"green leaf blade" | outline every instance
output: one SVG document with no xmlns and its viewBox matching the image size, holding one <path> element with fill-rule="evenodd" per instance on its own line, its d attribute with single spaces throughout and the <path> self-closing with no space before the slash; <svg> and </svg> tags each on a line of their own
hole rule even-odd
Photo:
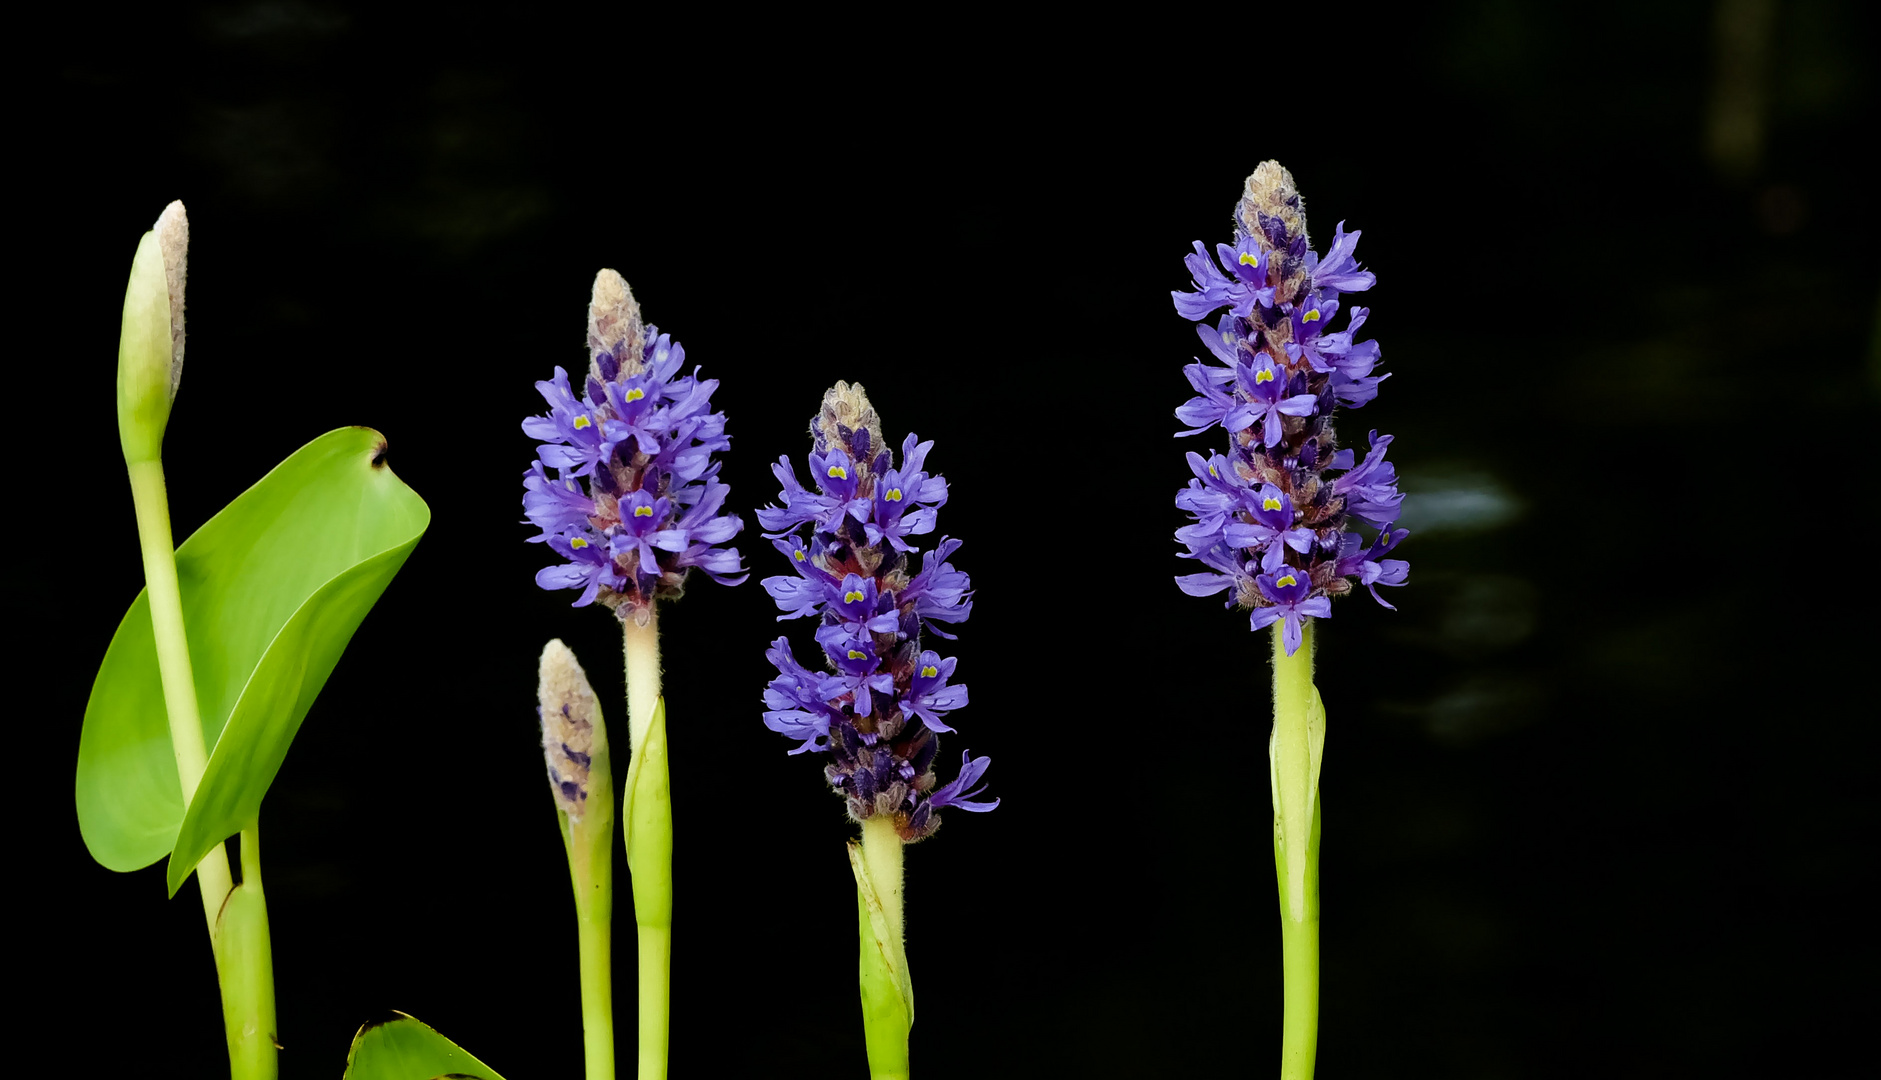
<svg viewBox="0 0 1881 1080">
<path fill-rule="evenodd" d="M 440 1077 L 460 1077 L 469 1080 L 505 1080 L 498 1073 L 427 1025 L 406 1014 L 394 1012 L 390 1020 L 362 1027 L 349 1050 L 344 1080 L 433 1080 Z"/>
<path fill-rule="evenodd" d="M 426 504 L 383 464 L 384 438 L 369 428 L 345 428 L 323 435 L 297 451 L 206 523 L 177 549 L 177 567 L 205 741 L 214 750 L 193 804 L 185 813 L 179 789 L 145 597 L 140 594 L 112 641 L 88 702 L 78 764 L 77 801 L 82 834 L 96 859 L 113 870 L 134 870 L 186 848 L 169 875 L 172 894 L 207 850 L 251 821 L 304 715 L 361 621 L 418 541 L 430 520 Z"/>
</svg>

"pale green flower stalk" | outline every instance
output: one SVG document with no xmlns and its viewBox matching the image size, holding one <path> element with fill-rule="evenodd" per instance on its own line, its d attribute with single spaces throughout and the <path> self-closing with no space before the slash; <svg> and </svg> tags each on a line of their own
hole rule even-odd
<svg viewBox="0 0 1881 1080">
<path fill-rule="evenodd" d="M 576 905 L 586 1080 L 612 1080 L 615 1075 L 611 965 L 611 925 L 613 906 L 612 842 L 615 822 L 614 793 L 606 728 L 598 700 L 574 654 L 559 640 L 552 640 L 544 647 L 539 666 L 539 697 L 542 743 L 561 833 L 569 863 Z"/>
<path fill-rule="evenodd" d="M 133 261 L 122 317 L 117 389 L 119 430 L 133 493 L 155 643 L 183 803 L 187 807 L 201 781 L 208 757 L 187 642 L 161 456 L 163 438 L 180 379 L 184 355 L 184 296 L 189 228 L 182 203 L 173 201 L 141 241 Z M 225 846 L 218 845 L 195 869 L 218 972 L 233 1080 L 270 1080 L 278 1074 L 275 1007 L 269 930 L 259 866 L 257 826 L 253 821 L 241 831 L 242 883 L 234 884 Z"/>
<path fill-rule="evenodd" d="M 861 840 L 848 842 L 849 858 L 857 887 L 859 934 L 859 984 L 871 1080 L 905 1080 L 910 1074 L 909 1040 L 914 1014 L 912 986 L 905 948 L 903 841 L 890 817 L 878 816 L 863 820 Z"/>
<path fill-rule="evenodd" d="M 1317 794 L 1325 736 L 1325 711 L 1313 679 L 1314 628 L 1310 620 L 1303 628 L 1304 643 L 1289 657 L 1284 640 L 1284 625 L 1274 625 L 1274 723 L 1270 737 L 1270 775 L 1274 814 L 1274 852 L 1281 914 L 1284 1003 L 1281 1080 L 1311 1080 L 1316 1058 L 1319 987 L 1320 892 L 1319 881 L 1320 810 Z"/>
<path fill-rule="evenodd" d="M 670 1023 L 670 980 L 673 904 L 672 875 L 673 829 L 657 625 L 653 605 L 647 605 L 644 625 L 631 616 L 622 620 L 630 735 L 630 757 L 624 804 L 626 856 L 631 877 L 637 938 L 638 1036 L 637 1077 L 641 1080 L 663 1080 L 667 1076 Z"/>
</svg>

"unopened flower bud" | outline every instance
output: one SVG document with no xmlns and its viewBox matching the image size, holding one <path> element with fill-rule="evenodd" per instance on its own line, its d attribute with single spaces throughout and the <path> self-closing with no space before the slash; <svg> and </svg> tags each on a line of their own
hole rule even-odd
<svg viewBox="0 0 1881 1080">
<path fill-rule="evenodd" d="M 184 353 L 184 296 L 189 228 L 182 202 L 172 202 L 140 243 L 134 258 L 123 309 L 118 370 L 118 413 L 121 441 L 128 462 L 159 460 L 163 436 L 180 379 Z"/>
<path fill-rule="evenodd" d="M 573 824 L 580 824 L 591 795 L 611 790 L 605 726 L 596 695 L 572 651 L 557 638 L 545 645 L 539 666 L 539 705 L 544 753 L 551 787 L 558 808 Z"/>
</svg>

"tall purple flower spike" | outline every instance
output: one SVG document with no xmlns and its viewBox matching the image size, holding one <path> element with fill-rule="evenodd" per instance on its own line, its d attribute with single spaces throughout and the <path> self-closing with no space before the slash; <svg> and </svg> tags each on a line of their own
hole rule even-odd
<svg viewBox="0 0 1881 1080">
<path fill-rule="evenodd" d="M 1354 340 L 1369 311 L 1351 306 L 1344 330 L 1332 331 L 1329 323 L 1341 310 L 1340 294 L 1367 291 L 1376 281 L 1352 256 L 1361 233 L 1337 225 L 1332 246 L 1323 260 L 1310 249 L 1301 199 L 1287 170 L 1268 160 L 1249 177 L 1235 216 L 1236 244 L 1217 246 L 1218 267 L 1199 242 L 1186 260 L 1196 291 L 1172 293 L 1178 313 L 1201 324 L 1197 332 L 1218 365 L 1197 361 L 1183 369 L 1197 395 L 1175 411 L 1190 436 L 1218 426 L 1228 433 L 1228 451 L 1210 458 L 1188 454 L 1193 477 L 1175 501 L 1196 520 L 1175 535 L 1209 571 L 1176 577 L 1182 591 L 1201 597 L 1228 590 L 1227 604 L 1248 609 L 1254 630 L 1281 620 L 1288 655 L 1300 647 L 1304 619 L 1330 617 L 1330 599 L 1353 591 L 1353 578 L 1389 609 L 1375 587 L 1404 585 L 1409 563 L 1382 557 L 1408 534 L 1392 527 L 1401 501 L 1395 470 L 1384 458 L 1392 437 L 1372 432 L 1365 460 L 1338 446 L 1332 423 L 1335 405 L 1358 408 L 1372 401 L 1386 375 L 1373 374 L 1381 356 L 1376 342 Z M 1378 529 L 1371 543 L 1346 532 L 1355 520 Z M 1212 326 L 1205 320 L 1225 306 L 1229 310 Z"/>
<path fill-rule="evenodd" d="M 721 511 L 729 488 L 716 480 L 721 465 L 711 455 L 728 447 L 724 414 L 711 412 L 710 397 L 719 383 L 683 373 L 684 347 L 642 320 L 638 306 L 618 272 L 603 269 L 596 278 L 589 322 L 590 369 L 578 395 L 564 369 L 556 366 L 554 379 L 536 383 L 551 411 L 522 421 L 523 432 L 540 441 L 538 459 L 524 475 L 526 521 L 542 531 L 529 542 L 544 543 L 566 562 L 540 570 L 535 581 L 543 589 L 581 589 L 574 607 L 600 601 L 622 618 L 644 622 L 655 600 L 678 597 L 692 568 L 722 584 L 735 585 L 747 578 L 737 550 L 718 547 L 743 528 L 741 518 Z"/>
<path fill-rule="evenodd" d="M 786 456 L 774 468 L 783 505 L 760 509 L 758 519 L 794 571 L 762 582 L 787 619 L 815 616 L 824 665 L 813 671 L 797 662 L 787 637 L 776 638 L 766 656 L 779 672 L 764 691 L 766 727 L 802 742 L 789 753 L 828 752 L 825 778 L 845 800 L 852 821 L 889 814 L 904 842 L 922 839 L 940 827 L 937 811 L 948 806 L 971 812 L 990 811 L 1000 801 L 976 799 L 990 759 L 964 756 L 955 780 L 939 785 L 934 769 L 941 733 L 954 733 L 949 714 L 968 704 L 967 686 L 951 681 L 958 662 L 922 647 L 922 629 L 952 639 L 938 624 L 962 623 L 971 611 L 971 580 L 948 561 L 961 542 L 942 537 L 933 550 L 923 553 L 910 541 L 930 533 L 949 493 L 945 480 L 924 471 L 931 444 L 907 435 L 896 465 L 862 387 L 839 382 L 826 395 L 812 426 L 814 448 L 808 460 L 815 491 L 802 486 Z"/>
</svg>

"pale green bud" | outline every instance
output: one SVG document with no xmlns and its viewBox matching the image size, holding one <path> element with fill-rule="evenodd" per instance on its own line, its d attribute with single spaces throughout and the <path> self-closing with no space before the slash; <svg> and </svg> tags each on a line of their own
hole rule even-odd
<svg viewBox="0 0 1881 1080">
<path fill-rule="evenodd" d="M 118 417 L 121 439 L 127 463 L 160 460 L 163 436 L 180 379 L 184 353 L 184 295 L 189 227 L 182 202 L 172 202 L 138 245 L 127 287 L 122 317 L 118 371 Z"/>
</svg>

